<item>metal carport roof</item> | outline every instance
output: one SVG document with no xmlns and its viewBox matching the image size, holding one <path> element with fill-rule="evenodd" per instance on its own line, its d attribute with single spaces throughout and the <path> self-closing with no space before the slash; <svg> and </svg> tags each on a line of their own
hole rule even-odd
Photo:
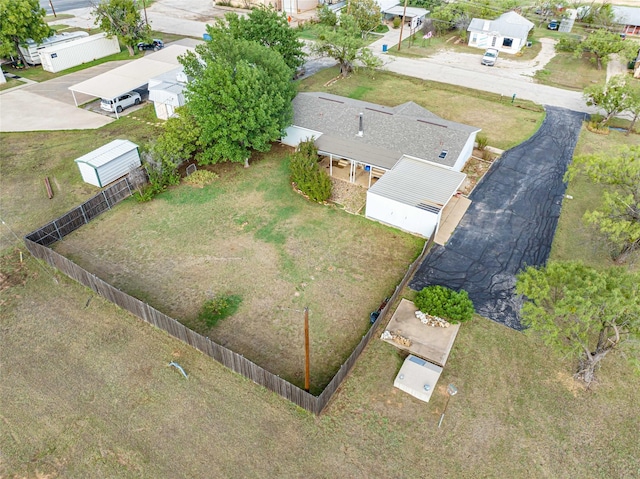
<svg viewBox="0 0 640 479">
<path fill-rule="evenodd" d="M 174 69 L 180 65 L 177 57 L 193 50 L 193 48 L 179 45 L 171 45 L 163 49 L 99 75 L 69 87 L 72 93 L 77 92 L 86 94 L 94 97 L 110 99 L 141 87 L 148 83 L 149 79 Z"/>
</svg>

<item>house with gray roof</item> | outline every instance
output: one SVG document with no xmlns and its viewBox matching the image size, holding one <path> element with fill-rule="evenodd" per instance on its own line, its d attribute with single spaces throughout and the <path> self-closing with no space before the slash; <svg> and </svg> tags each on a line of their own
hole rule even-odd
<svg viewBox="0 0 640 479">
<path fill-rule="evenodd" d="M 509 11 L 494 20 L 488 20 L 476 18 L 472 19 L 467 30 L 469 33 L 469 46 L 482 49 L 491 48 L 495 48 L 502 52 L 514 54 L 526 45 L 527 39 L 530 31 L 534 28 L 534 24 L 525 18 L 513 11 Z"/>
<path fill-rule="evenodd" d="M 613 6 L 612 9 L 615 21 L 622 26 L 622 33 L 631 36 L 640 36 L 640 8 L 635 7 Z"/>
<path fill-rule="evenodd" d="M 443 209 L 460 188 L 466 177 L 461 171 L 472 152 L 476 136 L 480 129 L 443 119 L 413 102 L 409 102 L 393 107 L 389 107 L 320 92 L 305 92 L 297 95 L 293 102 L 294 114 L 293 125 L 287 128 L 281 143 L 294 147 L 304 140 L 313 139 L 320 155 L 328 158 L 328 173 L 332 176 L 344 175 L 345 180 L 367 187 L 366 217 L 427 237 L 437 230 Z"/>
</svg>

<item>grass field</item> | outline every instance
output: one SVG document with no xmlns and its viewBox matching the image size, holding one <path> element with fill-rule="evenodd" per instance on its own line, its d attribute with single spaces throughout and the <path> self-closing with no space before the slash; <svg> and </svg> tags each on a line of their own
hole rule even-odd
<svg viewBox="0 0 640 479">
<path fill-rule="evenodd" d="M 565 198 L 550 258 L 557 260 L 579 260 L 594 267 L 605 266 L 612 266 L 610 252 L 602 242 L 600 236 L 589 226 L 584 224 L 582 220 L 585 212 L 596 209 L 600 205 L 603 188 L 593 185 L 585 176 L 577 176 L 569 185 L 567 193 L 572 199 Z M 627 136 L 622 132 L 611 130 L 608 135 L 601 135 L 590 132 L 583 126 L 578 143 L 576 147 L 575 155 L 592 154 L 598 152 L 610 152 L 614 154 L 621 145 L 640 145 L 640 134 L 632 134 Z M 632 270 L 640 271 L 640 253 L 630 259 L 630 266 Z"/>
<path fill-rule="evenodd" d="M 356 477 L 555 478 L 559 477 L 634 478 L 640 469 L 637 389 L 638 381 L 621 357 L 607 358 L 598 384 L 592 392 L 583 391 L 570 379 L 571 364 L 552 354 L 534 338 L 479 318 L 463 326 L 430 404 L 421 403 L 391 386 L 403 358 L 394 347 L 375 339 L 365 351 L 355 369 L 322 416 L 316 418 L 116 308 L 84 288 L 27 258 L 22 270 L 13 273 L 15 285 L 1 292 L 3 341 L 0 356 L 3 366 L 0 393 L 2 399 L 0 447 L 3 453 L 0 473 L 3 477 L 234 478 L 308 477 L 313 478 Z M 436 428 L 446 401 L 445 386 L 453 382 L 460 392 L 450 400 L 441 429 Z M 20 264 L 16 253 L 3 258 L 2 271 L 16 270 Z M 167 365 L 172 359 L 186 369 L 188 380 Z"/>
<path fill-rule="evenodd" d="M 544 69 L 537 72 L 535 76 L 537 82 L 547 85 L 566 89 L 582 91 L 585 88 L 599 82 L 604 82 L 606 78 L 606 67 L 599 71 L 596 66 L 590 62 L 589 56 L 585 54 L 582 58 L 574 58 L 572 54 L 568 53 L 557 53 L 545 67 Z"/>
<path fill-rule="evenodd" d="M 247 169 L 239 165 L 217 167 L 221 179 L 203 189 L 182 186 L 162 194 L 151 203 L 139 204 L 131 200 L 69 236 L 54 246 L 56 250 L 118 288 L 139 298 L 196 330 L 299 386 L 304 385 L 304 362 L 302 308 L 307 305 L 311 310 L 312 392 L 319 393 L 329 381 L 369 327 L 369 314 L 391 293 L 422 248 L 423 240 L 333 208 L 310 203 L 291 189 L 285 159 L 289 149 L 277 147 Z M 243 298 L 238 313 L 211 328 L 197 319 L 200 308 L 209 297 L 235 293 Z"/>
<path fill-rule="evenodd" d="M 544 117 L 543 108 L 528 101 L 517 101 L 514 107 L 509 100 L 498 95 L 435 82 L 402 76 L 387 72 L 376 72 L 374 76 L 364 73 L 358 73 L 337 81 L 329 86 L 324 86 L 327 82 L 338 75 L 338 68 L 324 70 L 301 82 L 299 86 L 299 91 L 321 91 L 389 106 L 395 106 L 412 100 L 445 119 L 454 121 L 482 128 L 482 133 L 488 137 L 490 146 L 507 149 L 520 143 L 536 132 Z"/>
</svg>

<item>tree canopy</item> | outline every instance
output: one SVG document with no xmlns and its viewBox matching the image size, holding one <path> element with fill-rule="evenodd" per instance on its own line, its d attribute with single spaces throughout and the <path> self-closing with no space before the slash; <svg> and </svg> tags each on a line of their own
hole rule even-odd
<svg viewBox="0 0 640 479">
<path fill-rule="evenodd" d="M 286 64 L 294 71 L 303 64 L 305 55 L 303 49 L 304 45 L 298 38 L 295 30 L 289 27 L 286 14 L 278 12 L 272 7 L 261 7 L 252 10 L 247 17 L 240 17 L 234 13 L 227 13 L 224 20 L 218 21 L 216 25 L 217 29 L 227 30 L 230 35 L 234 37 L 256 42 L 272 49 L 281 54 Z"/>
<path fill-rule="evenodd" d="M 381 61 L 371 53 L 369 49 L 365 47 L 364 42 L 361 35 L 361 31 L 354 17 L 348 14 L 342 14 L 338 25 L 334 28 L 326 27 L 321 27 L 318 39 L 312 48 L 315 53 L 333 58 L 339 62 L 341 74 L 346 77 L 355 67 L 356 60 L 360 62 L 366 67 L 372 68 L 380 65 Z"/>
<path fill-rule="evenodd" d="M 552 263 L 538 269 L 530 267 L 517 276 L 516 293 L 524 295 L 526 300 L 522 308 L 523 323 L 532 331 L 541 335 L 543 340 L 561 354 L 578 360 L 575 377 L 589 384 L 594 380 L 596 370 L 607 354 L 613 351 L 625 349 L 631 352 L 630 359 L 638 366 L 638 349 L 640 337 L 640 276 L 618 267 L 600 271 L 577 262 Z"/>
<path fill-rule="evenodd" d="M 585 52 L 592 53 L 595 57 L 595 62 L 599 70 L 602 69 L 602 66 L 607 64 L 611 55 L 623 52 L 628 48 L 628 44 L 622 39 L 618 33 L 614 33 L 604 29 L 599 29 L 594 32 L 589 34 L 583 41 L 578 44 L 574 54 L 575 58 L 580 58 Z"/>
<path fill-rule="evenodd" d="M 188 112 L 200 128 L 198 143 L 202 150 L 199 154 L 200 163 L 211 164 L 223 161 L 244 162 L 247 167 L 251 150 L 268 151 L 272 142 L 280 138 L 292 119 L 292 100 L 295 95 L 295 88 L 291 80 L 291 71 L 279 53 L 257 42 L 233 37 L 222 29 L 208 26 L 207 30 L 213 40 L 196 47 L 196 53 L 189 52 L 180 59 L 190 80 L 186 90 Z"/>
<path fill-rule="evenodd" d="M 616 75 L 606 82 L 590 86 L 584 89 L 583 96 L 588 106 L 595 106 L 605 110 L 605 115 L 600 122 L 600 125 L 604 126 L 616 115 L 624 111 L 628 108 L 629 103 L 630 87 L 624 75 Z"/>
<path fill-rule="evenodd" d="M 382 16 L 380 6 L 376 0 L 350 0 L 348 4 L 348 13 L 353 16 L 360 30 L 362 36 L 364 37 L 370 32 L 377 28 L 381 24 Z"/>
<path fill-rule="evenodd" d="M 602 202 L 598 209 L 586 212 L 584 218 L 586 222 L 596 227 L 601 234 L 605 236 L 615 249 L 613 254 L 614 260 L 618 263 L 624 262 L 632 252 L 640 249 L 640 146 L 625 147 L 616 155 L 599 153 L 575 158 L 567 173 L 567 179 L 573 178 L 577 173 L 582 172 L 594 183 L 606 186 L 603 192 Z"/>
<path fill-rule="evenodd" d="M 44 9 L 40 7 L 38 0 L 0 0 L 0 56 L 6 56 L 19 55 L 25 65 L 28 66 L 18 46 L 25 43 L 28 38 L 38 42 L 51 35 L 53 31 L 44 20 L 46 13 Z"/>
<path fill-rule="evenodd" d="M 134 56 L 135 52 L 134 47 L 137 43 L 149 37 L 150 31 L 149 27 L 143 20 L 134 0 L 104 0 L 97 4 L 92 12 L 100 28 L 111 35 L 115 35 L 128 49 L 130 56 Z"/>
</svg>

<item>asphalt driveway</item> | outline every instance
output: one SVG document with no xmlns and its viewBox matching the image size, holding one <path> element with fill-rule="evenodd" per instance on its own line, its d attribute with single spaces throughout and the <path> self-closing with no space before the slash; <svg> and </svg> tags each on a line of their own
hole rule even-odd
<svg viewBox="0 0 640 479">
<path fill-rule="evenodd" d="M 418 290 L 429 285 L 441 285 L 457 290 L 466 289 L 479 314 L 518 330 L 522 329 L 519 316 L 521 303 L 514 293 L 515 275 L 527 265 L 537 266 L 545 263 L 549 255 L 566 189 L 562 179 L 574 151 L 584 114 L 548 106 L 546 118 L 538 132 L 527 141 L 508 151 L 497 161 L 469 197 L 473 202 L 446 246 L 435 245 L 416 273 L 410 285 L 412 289 Z"/>
</svg>

